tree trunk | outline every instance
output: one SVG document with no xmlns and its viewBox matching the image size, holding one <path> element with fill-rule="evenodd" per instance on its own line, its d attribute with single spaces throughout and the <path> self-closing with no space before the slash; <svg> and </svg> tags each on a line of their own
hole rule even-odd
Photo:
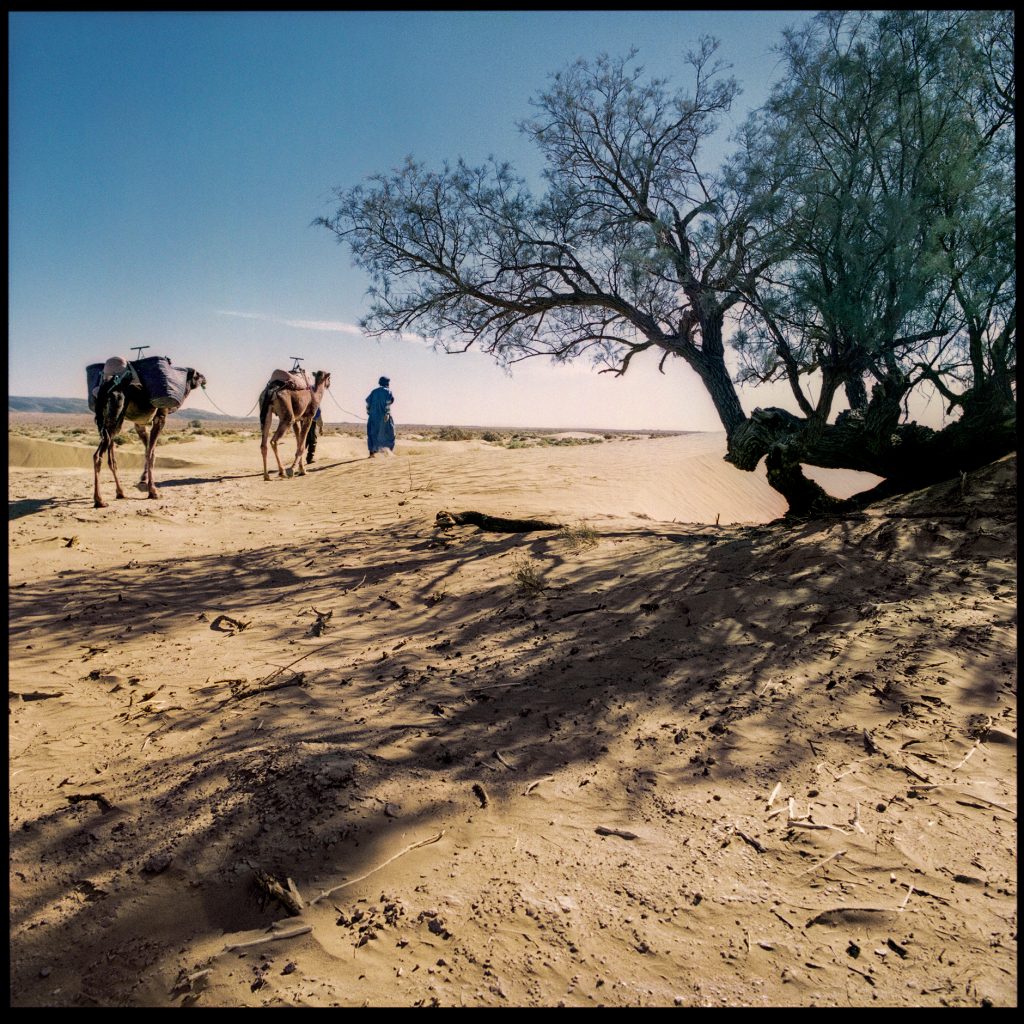
<svg viewBox="0 0 1024 1024">
<path fill-rule="evenodd" d="M 799 517 L 859 508 L 879 498 L 922 488 L 979 468 L 1017 449 L 1015 408 L 997 400 L 975 401 L 964 418 L 938 432 L 914 423 L 893 425 L 891 397 L 875 394 L 864 415 L 846 411 L 819 433 L 808 430 L 807 422 L 779 408 L 757 409 L 746 422 L 729 433 L 726 460 L 740 468 L 751 472 L 765 456 L 769 481 L 789 502 L 787 516 Z M 803 475 L 800 464 L 864 471 L 883 477 L 884 483 L 841 503 Z"/>
<path fill-rule="evenodd" d="M 747 420 L 724 360 L 724 348 L 722 338 L 724 311 L 716 311 L 699 319 L 703 349 L 685 351 L 681 353 L 688 363 L 698 374 L 715 407 L 720 420 L 728 434 L 741 427 Z"/>
</svg>

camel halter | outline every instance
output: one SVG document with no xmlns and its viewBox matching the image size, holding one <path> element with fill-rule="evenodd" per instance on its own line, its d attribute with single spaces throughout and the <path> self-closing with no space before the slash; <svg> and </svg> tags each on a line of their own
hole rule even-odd
<svg viewBox="0 0 1024 1024">
<path fill-rule="evenodd" d="M 200 386 L 207 398 L 215 408 L 224 415 L 233 418 L 232 414 L 226 412 L 218 405 L 213 400 L 209 395 L 207 391 L 206 385 L 205 383 Z M 241 418 L 245 418 L 249 415 L 247 412 L 246 417 Z M 253 409 L 256 408 L 254 404 Z"/>
<path fill-rule="evenodd" d="M 331 393 L 329 388 L 327 389 L 327 393 L 342 412 L 346 413 L 346 415 L 353 416 L 356 420 L 360 420 L 364 418 L 363 416 L 346 409 L 340 405 Z"/>
</svg>

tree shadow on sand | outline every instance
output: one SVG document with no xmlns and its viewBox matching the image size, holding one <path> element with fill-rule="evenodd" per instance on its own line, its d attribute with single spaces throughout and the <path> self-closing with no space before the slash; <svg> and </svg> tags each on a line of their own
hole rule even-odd
<svg viewBox="0 0 1024 1024">
<path fill-rule="evenodd" d="M 12 678 L 32 670 L 23 640 L 44 628 L 48 643 L 88 649 L 81 668 L 100 661 L 89 706 L 124 743 L 125 759 L 103 776 L 113 808 L 55 793 L 51 810 L 29 821 L 12 816 L 11 859 L 45 866 L 46 881 L 11 907 L 12 957 L 31 963 L 37 943 L 53 940 L 32 922 L 73 892 L 81 905 L 63 923 L 81 976 L 108 959 L 94 911 L 171 946 L 180 934 L 152 935 L 146 895 L 166 900 L 176 889 L 214 931 L 261 927 L 269 918 L 250 893 L 252 865 L 303 881 L 356 877 L 384 859 L 400 832 L 426 833 L 475 804 L 472 786 L 484 781 L 493 801 L 517 800 L 526 783 L 559 771 L 613 767 L 615 743 L 632 743 L 639 767 L 633 782 L 615 793 L 625 811 L 640 818 L 672 792 L 680 800 L 709 780 L 745 775 L 756 789 L 801 765 L 823 760 L 838 764 L 866 756 L 864 734 L 901 720 L 931 722 L 969 743 L 952 708 L 997 709 L 1013 654 L 1012 630 L 936 616 L 922 624 L 917 606 L 943 588 L 952 606 L 1006 582 L 1006 567 L 990 551 L 1009 542 L 925 520 L 911 524 L 875 519 L 796 526 L 675 529 L 652 551 L 652 531 L 609 533 L 586 555 L 557 535 L 493 536 L 469 529 L 438 537 L 410 519 L 379 538 L 380 558 L 365 553 L 376 532 L 333 529 L 296 550 L 268 546 L 226 557 L 178 557 L 172 567 L 144 562 L 107 572 L 102 596 L 87 572 L 22 587 L 11 598 Z M 139 677 L 136 693 L 155 675 L 153 633 L 187 653 L 171 684 L 179 699 L 125 704 L 125 687 L 104 688 L 103 671 Z M 537 595 L 519 593 L 508 572 L 515 553 L 529 555 L 542 566 L 546 588 Z M 946 659 L 963 665 L 954 685 L 924 683 L 923 666 Z M 481 559 L 493 567 L 486 586 L 469 591 L 459 583 L 466 564 Z M 337 633 L 313 634 L 313 610 L 330 608 Z M 113 864 L 119 883 L 97 895 L 87 887 Z M 397 787 L 411 807 L 397 821 L 386 813 Z M 210 632 L 217 613 L 245 627 L 233 633 Z M 246 664 L 245 681 L 222 677 L 221 663 Z M 879 613 L 895 594 L 907 609 L 895 619 Z M 85 766 L 73 786 L 96 788 Z M 830 711 L 810 721 L 826 690 Z M 656 786 L 643 767 L 657 768 Z"/>
<path fill-rule="evenodd" d="M 62 507 L 70 507 L 79 503 L 73 499 L 60 499 L 52 498 L 37 498 L 13 500 L 9 500 L 9 521 L 28 516 L 47 509 Z"/>
</svg>

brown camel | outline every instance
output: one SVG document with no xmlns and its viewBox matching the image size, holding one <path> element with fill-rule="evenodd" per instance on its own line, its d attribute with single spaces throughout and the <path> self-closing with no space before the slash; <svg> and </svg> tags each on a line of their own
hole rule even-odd
<svg viewBox="0 0 1024 1024">
<path fill-rule="evenodd" d="M 126 498 L 117 474 L 114 439 L 120 432 L 126 418 L 133 423 L 145 449 L 144 467 L 139 483 L 139 488 L 147 488 L 149 499 L 157 499 L 159 495 L 153 480 L 153 467 L 157 440 L 166 422 L 167 414 L 180 407 L 180 403 L 159 407 L 153 405 L 145 390 L 134 382 L 132 372 L 128 369 L 102 383 L 96 396 L 95 417 L 100 437 L 100 443 L 93 456 L 94 470 L 94 507 L 101 508 L 108 506 L 101 498 L 99 488 L 99 475 L 105 453 L 114 478 L 117 500 Z M 206 378 L 195 369 L 187 368 L 185 396 L 194 388 L 206 385 Z"/>
<path fill-rule="evenodd" d="M 270 381 L 260 396 L 260 419 L 262 430 L 261 450 L 263 463 L 264 480 L 270 481 L 267 456 L 268 442 L 272 446 L 280 477 L 291 476 L 297 471 L 300 476 L 305 474 L 305 466 L 302 459 L 308 433 L 311 428 L 325 390 L 330 386 L 330 372 L 318 371 L 313 374 L 313 389 L 295 389 L 280 381 Z M 294 429 L 296 440 L 296 454 L 286 473 L 282 465 L 278 450 L 279 441 L 290 425 Z M 270 437 L 272 415 L 278 416 L 279 422 L 275 433 Z"/>
</svg>

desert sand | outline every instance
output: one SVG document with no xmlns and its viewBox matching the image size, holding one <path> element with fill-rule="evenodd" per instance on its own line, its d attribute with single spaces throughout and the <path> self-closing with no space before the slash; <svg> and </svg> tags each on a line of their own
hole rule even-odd
<svg viewBox="0 0 1024 1024">
<path fill-rule="evenodd" d="M 597 443 L 506 447 L 479 439 L 445 442 L 401 433 L 395 455 L 370 460 L 358 435 L 327 431 L 306 476 L 263 481 L 257 438 L 201 435 L 159 447 L 156 501 L 136 489 L 140 449 L 120 451 L 128 499 L 115 502 L 109 470 L 100 481 L 109 508 L 92 508 L 91 436 L 60 440 L 14 429 L 9 439 L 9 642 L 10 1005 L 15 1006 L 1011 1006 L 1016 1004 L 1016 458 L 851 518 L 779 525 L 784 506 L 762 477 L 726 465 L 723 435 L 608 437 Z M 549 520 L 565 528 L 519 534 L 434 528 L 438 510 Z M 816 473 L 836 495 L 860 489 L 850 475 Z"/>
</svg>

